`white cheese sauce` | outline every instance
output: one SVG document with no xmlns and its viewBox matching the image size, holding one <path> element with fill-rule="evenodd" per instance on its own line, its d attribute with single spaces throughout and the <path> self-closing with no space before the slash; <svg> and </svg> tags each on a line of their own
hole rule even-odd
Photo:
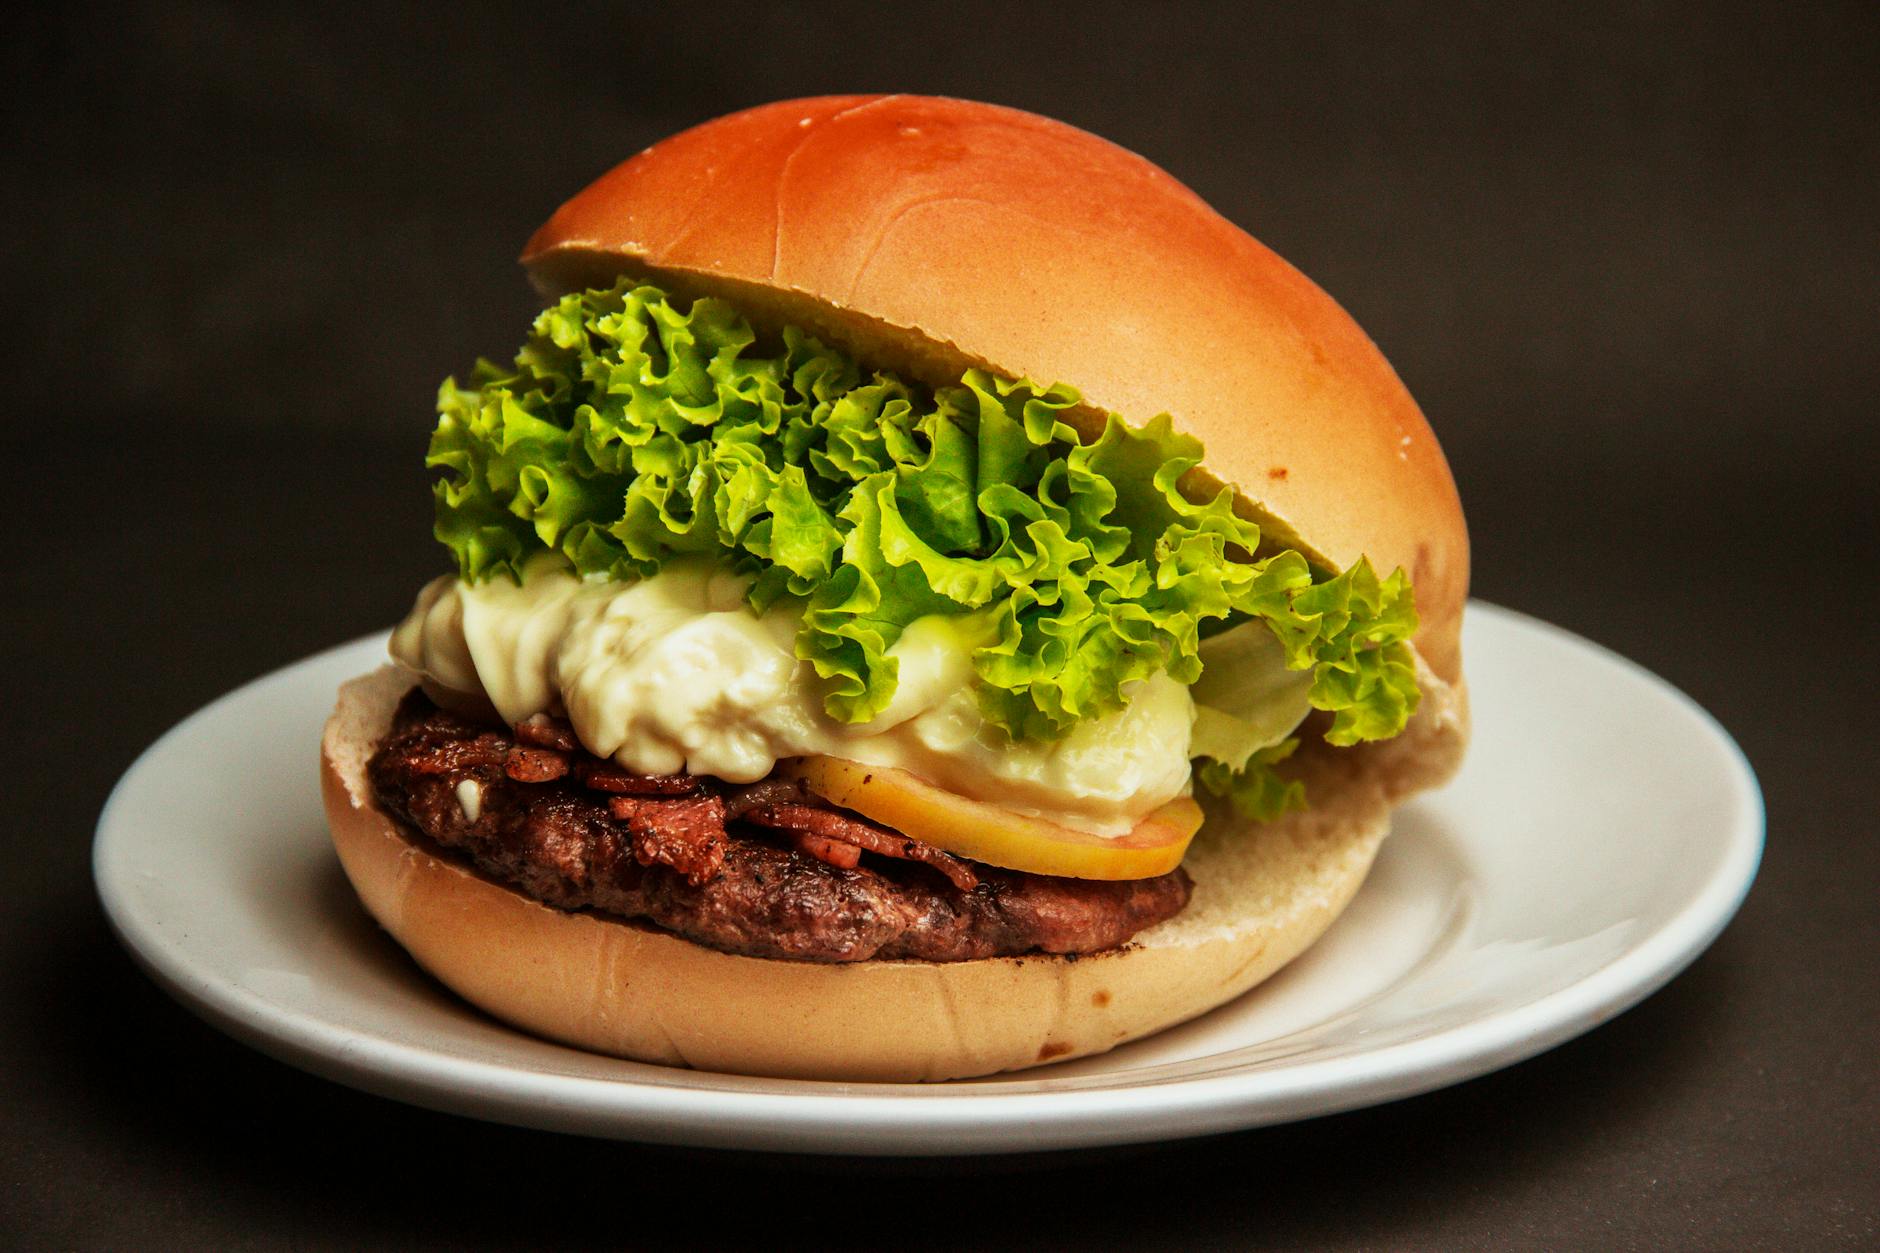
<svg viewBox="0 0 1880 1253">
<path fill-rule="evenodd" d="M 504 577 L 470 585 L 447 575 L 426 586 L 391 641 L 393 657 L 437 686 L 489 704 L 509 723 L 544 713 L 566 716 L 589 751 L 643 773 L 690 772 L 742 783 L 764 778 L 783 757 L 826 755 L 904 769 L 958 794 L 1104 835 L 1121 835 L 1151 811 L 1188 790 L 1195 707 L 1185 686 L 1161 673 L 1138 685 L 1124 710 L 1078 724 L 1065 738 L 1048 742 L 1015 742 L 979 714 L 970 657 L 972 642 L 944 617 L 922 618 L 909 626 L 888 653 L 898 664 L 898 685 L 890 705 L 868 723 L 844 724 L 823 713 L 824 683 L 794 653 L 800 613 L 781 606 L 760 617 L 743 603 L 749 580 L 700 559 L 675 562 L 637 583 L 579 578 L 554 557 L 532 561 L 520 585 Z"/>
</svg>

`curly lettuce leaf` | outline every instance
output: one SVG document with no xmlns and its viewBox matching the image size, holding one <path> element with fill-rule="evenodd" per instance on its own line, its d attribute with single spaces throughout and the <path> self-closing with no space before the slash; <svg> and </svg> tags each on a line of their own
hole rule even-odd
<svg viewBox="0 0 1880 1253">
<path fill-rule="evenodd" d="M 1019 739 L 1050 738 L 1123 707 L 1137 683 L 1163 670 L 1190 684 L 1203 674 L 1202 638 L 1236 622 L 1261 620 L 1283 650 L 1285 667 L 1311 673 L 1310 703 L 1334 713 L 1330 739 L 1344 744 L 1396 733 L 1418 697 L 1405 643 L 1416 624 L 1410 589 L 1401 571 L 1380 581 L 1366 562 L 1324 579 L 1295 551 L 1255 560 L 1260 528 L 1234 512 L 1231 491 L 1195 503 L 1177 487 L 1203 450 L 1163 415 L 1137 428 L 1112 415 L 1097 438 L 1085 443 L 1066 418 L 1080 400 L 1075 390 L 969 371 L 954 385 L 929 390 L 886 373 L 867 374 L 850 358 L 791 328 L 765 345 L 730 305 L 706 298 L 684 306 L 654 287 L 622 285 L 567 296 L 539 315 L 511 368 L 480 361 L 467 386 L 445 382 L 427 464 L 444 472 L 436 487 L 436 529 L 466 580 L 518 578 L 530 555 L 552 549 L 586 577 L 643 578 L 677 556 L 705 553 L 753 575 L 749 601 L 760 611 L 787 599 L 802 609 L 797 651 L 826 682 L 826 711 L 844 721 L 868 721 L 892 700 L 897 678 L 890 650 L 908 624 L 927 614 L 976 615 L 984 628 L 972 657 L 984 716 Z M 1270 769 L 1283 754 L 1265 744 L 1235 762 L 1213 761 L 1202 778 L 1266 811 L 1292 794 Z"/>
<path fill-rule="evenodd" d="M 1241 816 L 1259 822 L 1273 821 L 1288 811 L 1307 807 L 1303 782 L 1284 778 L 1274 766 L 1291 756 L 1301 742 L 1296 738 L 1287 738 L 1278 743 L 1256 750 L 1239 769 L 1214 759 L 1203 760 L 1195 772 L 1196 781 L 1205 790 L 1228 801 Z"/>
</svg>

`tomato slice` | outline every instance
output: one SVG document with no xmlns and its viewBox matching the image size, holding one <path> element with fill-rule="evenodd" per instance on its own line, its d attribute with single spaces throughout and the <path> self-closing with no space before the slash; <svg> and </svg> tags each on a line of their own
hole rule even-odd
<svg viewBox="0 0 1880 1253">
<path fill-rule="evenodd" d="M 966 798 L 935 786 L 904 770 L 818 755 L 780 763 L 779 772 L 802 781 L 808 789 L 827 800 L 940 849 L 990 865 L 1039 874 L 1101 880 L 1123 880 L 1153 877 L 1176 869 L 1204 818 L 1200 807 L 1191 797 L 1179 797 L 1149 814 L 1129 832 L 1111 839 Z"/>
</svg>

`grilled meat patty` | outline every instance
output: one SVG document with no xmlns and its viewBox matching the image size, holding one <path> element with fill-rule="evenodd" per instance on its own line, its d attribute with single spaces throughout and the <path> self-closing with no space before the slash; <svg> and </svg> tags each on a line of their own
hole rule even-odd
<svg viewBox="0 0 1880 1253">
<path fill-rule="evenodd" d="M 786 781 L 771 779 L 743 787 L 690 776 L 640 776 L 584 753 L 563 725 L 536 721 L 503 733 L 444 711 L 415 688 L 404 700 L 368 768 L 378 806 L 433 843 L 461 855 L 485 875 L 558 909 L 589 909 L 623 918 L 644 920 L 703 945 L 742 955 L 834 963 L 880 958 L 955 961 L 1031 953 L 1086 953 L 1111 948 L 1183 909 L 1193 887 L 1184 870 L 1145 880 L 1106 882 L 1034 875 L 965 861 L 843 811 Z"/>
</svg>

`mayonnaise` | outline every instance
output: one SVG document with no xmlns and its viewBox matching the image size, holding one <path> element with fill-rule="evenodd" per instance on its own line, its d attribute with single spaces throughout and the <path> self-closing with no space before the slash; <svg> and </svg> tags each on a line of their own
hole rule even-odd
<svg viewBox="0 0 1880 1253">
<path fill-rule="evenodd" d="M 743 603 L 749 579 L 700 559 L 673 562 L 652 577 L 632 583 L 579 578 L 555 557 L 540 557 L 530 564 L 520 585 L 504 577 L 470 585 L 448 575 L 429 584 L 392 638 L 393 657 L 443 688 L 487 701 L 510 723 L 544 712 L 566 716 L 587 749 L 643 773 L 691 772 L 743 783 L 766 777 L 781 758 L 821 754 L 905 769 L 955 793 L 1104 835 L 1121 835 L 1146 814 L 1188 790 L 1194 705 L 1185 686 L 1161 673 L 1139 684 L 1124 710 L 1082 723 L 1056 742 L 1015 742 L 979 715 L 968 640 L 947 618 L 924 618 L 910 625 L 888 653 L 898 664 L 898 686 L 889 707 L 866 723 L 841 723 L 823 713 L 823 682 L 794 654 L 799 611 L 781 606 L 760 617 Z"/>
</svg>

